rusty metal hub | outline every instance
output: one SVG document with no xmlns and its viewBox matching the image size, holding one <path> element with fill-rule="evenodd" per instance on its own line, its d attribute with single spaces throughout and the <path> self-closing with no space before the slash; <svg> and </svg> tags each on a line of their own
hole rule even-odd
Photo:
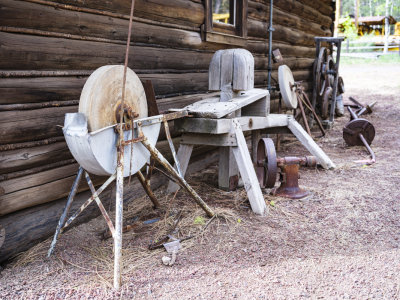
<svg viewBox="0 0 400 300">
<path fill-rule="evenodd" d="M 273 190 L 272 194 L 293 199 L 300 199 L 308 195 L 309 193 L 299 187 L 298 182 L 299 177 L 298 172 L 300 166 L 316 167 L 317 163 L 315 156 L 297 157 L 291 157 L 277 158 L 273 141 L 269 138 L 264 138 L 259 141 L 257 148 L 257 153 L 256 172 L 261 188 L 273 188 L 277 180 L 278 166 L 280 170 L 279 174 L 281 184 L 279 188 Z"/>
</svg>

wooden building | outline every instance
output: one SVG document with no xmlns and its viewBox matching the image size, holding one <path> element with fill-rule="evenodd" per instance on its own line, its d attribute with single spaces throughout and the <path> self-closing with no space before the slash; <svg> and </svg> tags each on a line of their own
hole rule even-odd
<svg viewBox="0 0 400 300">
<path fill-rule="evenodd" d="M 88 76 L 98 67 L 109 64 L 123 64 L 128 28 L 131 0 L 98 1 L 94 0 L 0 0 L 0 224 L 0 262 L 48 237 L 53 233 L 78 167 L 70 154 L 63 137 L 61 128 L 65 113 L 77 111 L 80 92 Z M 213 0 L 136 0 L 129 65 L 143 80 L 152 80 L 160 111 L 173 107 L 182 107 L 207 96 L 209 63 L 214 52 L 219 49 L 240 47 L 251 51 L 255 59 L 255 83 L 257 87 L 265 87 L 267 78 L 269 0 L 243 0 L 229 1 L 232 24 L 212 21 Z M 333 8 L 331 0 L 274 0 L 274 15 L 273 49 L 279 48 L 287 65 L 292 69 L 295 80 L 303 80 L 307 86 L 311 87 L 312 66 L 315 55 L 314 36 L 332 36 Z M 210 148 L 200 147 L 195 152 L 192 169 L 196 170 L 204 165 L 204 160 L 211 161 L 217 156 Z M 141 189 L 135 181 L 126 191 L 125 198 L 131 198 L 142 195 Z M 81 220 L 99 212 L 97 207 L 93 204 Z M 114 193 L 111 188 L 101 199 L 112 202 Z M 80 198 L 88 197 L 87 186 L 82 184 Z M 278 65 L 274 63 L 272 77 L 276 82 Z M 158 187 L 163 181 L 156 176 L 153 184 Z M 271 103 L 274 111 L 277 96 L 273 95 Z M 166 142 L 160 141 L 158 145 L 162 150 Z"/>
</svg>

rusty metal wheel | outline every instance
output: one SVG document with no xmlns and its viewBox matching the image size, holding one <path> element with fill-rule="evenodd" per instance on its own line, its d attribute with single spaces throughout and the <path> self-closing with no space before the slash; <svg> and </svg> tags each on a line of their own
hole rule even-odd
<svg viewBox="0 0 400 300">
<path fill-rule="evenodd" d="M 326 86 L 328 78 L 327 79 L 327 74 L 325 71 L 328 60 L 328 53 L 326 48 L 323 46 L 320 50 L 317 61 L 316 60 L 315 71 L 315 75 L 317 91 L 320 96 L 322 96 Z"/>
<path fill-rule="evenodd" d="M 362 141 L 359 137 L 360 132 L 362 134 L 369 145 L 371 144 L 374 138 L 375 134 L 375 130 L 373 125 L 368 120 L 359 118 L 353 120 L 346 124 L 346 125 L 343 129 L 343 137 L 348 146 L 354 146 L 358 145 L 360 146 L 364 145 Z"/>
<path fill-rule="evenodd" d="M 257 147 L 257 162 L 256 171 L 259 182 L 261 188 L 273 188 L 275 184 L 277 176 L 277 158 L 274 144 L 271 138 L 263 138 L 259 140 Z"/>
</svg>

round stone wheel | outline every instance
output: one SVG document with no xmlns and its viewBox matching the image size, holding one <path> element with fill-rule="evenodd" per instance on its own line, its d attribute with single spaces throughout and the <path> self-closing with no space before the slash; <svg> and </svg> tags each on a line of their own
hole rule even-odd
<svg viewBox="0 0 400 300">
<path fill-rule="evenodd" d="M 359 136 L 360 132 L 362 134 L 369 145 L 371 144 L 374 138 L 375 134 L 375 130 L 373 125 L 368 120 L 359 118 L 360 119 L 355 119 L 346 124 L 346 125 L 343 129 L 343 137 L 346 143 L 350 146 L 355 146 L 357 145 L 362 146 L 363 144 Z"/>
<path fill-rule="evenodd" d="M 90 75 L 83 88 L 80 99 L 79 106 L 79 112 L 84 114 L 87 118 L 89 131 L 93 132 L 100 129 L 117 123 L 116 112 L 118 107 L 121 102 L 124 66 L 120 65 L 107 65 L 97 69 Z M 148 116 L 148 111 L 145 93 L 142 83 L 136 74 L 129 68 L 127 68 L 124 104 L 125 107 L 129 107 L 138 114 L 138 118 L 143 118 Z"/>
<path fill-rule="evenodd" d="M 290 109 L 296 109 L 298 104 L 297 96 L 296 93 L 294 85 L 294 80 L 293 75 L 290 69 L 287 65 L 281 65 L 278 69 L 278 74 L 279 86 L 283 101 L 286 107 Z"/>
</svg>

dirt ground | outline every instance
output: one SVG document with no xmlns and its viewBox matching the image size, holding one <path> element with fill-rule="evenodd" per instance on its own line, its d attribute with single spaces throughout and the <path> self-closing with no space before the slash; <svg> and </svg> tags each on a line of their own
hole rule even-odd
<svg viewBox="0 0 400 300">
<path fill-rule="evenodd" d="M 161 221 L 145 226 L 141 226 L 124 235 L 124 254 L 123 289 L 119 292 L 112 290 L 112 244 L 110 240 L 101 241 L 97 235 L 106 227 L 101 217 L 72 229 L 61 237 L 55 255 L 50 259 L 44 258 L 50 242 L 45 241 L 22 255 L 2 271 L 0 277 L 0 299 L 7 299 L 210 299 L 400 299 L 400 166 L 399 162 L 400 150 L 399 124 L 400 114 L 400 65 L 371 65 L 354 64 L 340 67 L 346 87 L 345 103 L 350 95 L 363 103 L 378 102 L 372 115 L 365 116 L 375 125 L 376 135 L 372 145 L 378 160 L 372 167 L 353 162 L 369 156 L 363 147 L 346 147 L 342 137 L 342 128 L 349 119 L 348 115 L 337 120 L 333 129 L 318 142 L 336 164 L 336 170 L 301 169 L 300 185 L 313 194 L 304 200 L 291 200 L 264 195 L 271 211 L 264 217 L 252 215 L 243 189 L 231 193 L 218 191 L 215 187 L 217 179 L 217 166 L 189 177 L 189 181 L 210 206 L 217 210 L 219 217 L 211 221 L 180 191 L 175 198 L 163 196 L 163 188 L 156 192 L 165 205 L 163 209 L 152 213 L 148 199 L 142 198 L 128 205 L 125 212 L 126 220 L 138 216 L 140 221 L 160 217 Z M 167 253 L 161 249 L 149 251 L 147 245 L 170 229 L 180 210 L 183 218 L 177 226 L 176 237 L 194 237 L 182 242 L 183 247 L 174 266 L 164 266 L 160 259 Z M 279 156 L 307 154 L 306 150 L 291 138 L 286 136 Z"/>
</svg>

